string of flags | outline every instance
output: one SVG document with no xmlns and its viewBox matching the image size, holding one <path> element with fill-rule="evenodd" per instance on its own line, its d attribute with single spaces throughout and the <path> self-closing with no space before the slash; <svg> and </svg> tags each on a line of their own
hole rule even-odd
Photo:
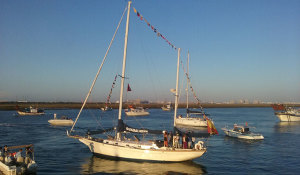
<svg viewBox="0 0 300 175">
<path fill-rule="evenodd" d="M 199 106 L 201 110 L 202 111 L 203 111 L 203 107 L 201 105 L 200 101 L 196 95 L 196 94 L 191 84 L 191 83 L 188 73 L 186 71 L 182 62 L 182 61 L 181 59 L 181 64 L 185 74 L 187 78 L 188 83 L 191 90 L 195 99 L 197 102 L 197 103 Z"/>
<path fill-rule="evenodd" d="M 111 87 L 109 95 L 108 95 L 106 104 L 110 103 L 110 100 L 113 88 L 114 88 L 116 81 L 118 75 L 116 75 L 113 82 L 112 87 Z"/>
<path fill-rule="evenodd" d="M 150 28 L 151 28 L 153 32 L 157 34 L 158 37 L 160 37 L 166 41 L 172 48 L 176 50 L 177 49 L 174 44 L 173 44 L 164 36 L 152 25 L 136 10 L 133 6 L 134 13 L 136 13 L 138 18 L 140 18 L 140 20 L 145 21 Z"/>
</svg>

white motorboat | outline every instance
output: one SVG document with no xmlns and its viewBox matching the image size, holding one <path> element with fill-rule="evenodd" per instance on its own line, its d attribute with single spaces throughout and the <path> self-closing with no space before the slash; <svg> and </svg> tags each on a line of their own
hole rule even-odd
<svg viewBox="0 0 300 175">
<path fill-rule="evenodd" d="M 93 154 L 98 154 L 109 157 L 135 160 L 146 161 L 173 162 L 184 161 L 195 159 L 202 156 L 206 151 L 202 141 L 198 141 L 194 149 L 171 148 L 162 146 L 155 141 L 151 140 L 145 141 L 141 141 L 136 137 L 135 141 L 130 140 L 125 137 L 125 134 L 130 133 L 134 133 L 145 134 L 150 133 L 163 135 L 163 131 L 156 131 L 144 129 L 139 129 L 130 127 L 123 122 L 122 118 L 123 96 L 125 76 L 126 59 L 128 31 L 129 24 L 129 20 L 131 5 L 131 1 L 128 1 L 127 14 L 126 30 L 125 37 L 124 52 L 122 72 L 121 80 L 121 84 L 119 106 L 118 123 L 116 128 L 114 128 L 116 134 L 114 137 L 107 134 L 108 139 L 101 137 L 97 137 L 91 134 L 98 134 L 102 132 L 88 132 L 87 136 L 72 135 L 73 130 L 80 115 L 83 109 L 94 86 L 103 64 L 100 67 L 89 91 L 84 102 L 70 131 L 66 132 L 68 136 L 77 139 L 88 147 Z M 176 83 L 175 107 L 174 114 L 174 119 L 177 113 L 178 95 L 179 68 L 180 58 L 180 48 L 177 48 L 178 52 L 177 66 Z M 105 61 L 106 57 L 105 55 L 102 64 Z M 133 10 L 137 13 L 136 9 Z M 104 130 L 103 132 L 108 132 Z M 123 14 L 124 16 L 125 10 Z M 109 50 L 108 48 L 107 54 Z"/>
<path fill-rule="evenodd" d="M 232 137 L 243 139 L 252 140 L 260 140 L 264 139 L 263 135 L 258 133 L 254 133 L 250 131 L 249 126 L 248 128 L 247 124 L 244 126 L 240 126 L 236 124 L 234 124 L 234 128 L 233 129 L 223 128 L 222 129 L 227 136 Z"/>
<path fill-rule="evenodd" d="M 136 108 L 130 107 L 129 109 L 125 109 L 125 114 L 128 116 L 146 116 L 150 114 L 149 112 L 142 107 L 138 107 Z"/>
<path fill-rule="evenodd" d="M 272 105 L 273 109 L 279 112 L 275 112 L 275 114 L 279 119 L 280 121 L 287 122 L 299 122 L 300 120 L 300 109 L 298 109 L 291 107 L 286 106 L 282 104 L 276 104 Z"/>
<path fill-rule="evenodd" d="M 23 157 L 21 156 L 16 158 L 16 162 L 10 162 L 10 158 L 8 158 L 8 156 L 12 156 L 12 153 L 3 153 L 6 154 L 4 157 L 0 157 L 0 174 L 9 175 L 14 175 L 31 174 L 35 174 L 37 170 L 37 163 L 35 162 L 33 154 L 32 155 L 33 150 L 31 148 L 34 146 L 31 144 L 29 145 L 25 145 L 13 146 L 7 147 L 8 151 L 23 149 L 21 148 L 26 148 L 26 154 L 28 153 L 29 154 L 27 151 L 27 149 L 30 150 L 31 154 L 25 157 Z"/>
<path fill-rule="evenodd" d="M 19 115 L 41 115 L 45 114 L 43 109 L 39 109 L 31 106 L 28 108 L 23 109 L 25 110 L 20 110 L 18 109 L 17 111 Z"/>
<path fill-rule="evenodd" d="M 106 107 L 102 107 L 101 110 L 104 111 L 112 111 L 112 108 L 108 106 L 104 106 Z"/>
<path fill-rule="evenodd" d="M 172 104 L 167 104 L 165 105 L 164 105 L 160 108 L 164 111 L 171 111 L 173 109 L 171 105 Z"/>
<path fill-rule="evenodd" d="M 54 119 L 48 120 L 48 121 L 51 125 L 64 126 L 72 126 L 74 122 L 73 120 L 65 116 L 60 117 L 62 118 L 58 118 L 57 119 L 56 114 L 54 114 Z"/>
</svg>

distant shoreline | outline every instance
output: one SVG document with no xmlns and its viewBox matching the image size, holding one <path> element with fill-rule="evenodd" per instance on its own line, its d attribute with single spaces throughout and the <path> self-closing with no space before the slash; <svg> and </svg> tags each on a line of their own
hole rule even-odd
<svg viewBox="0 0 300 175">
<path fill-rule="evenodd" d="M 80 109 L 82 105 L 82 103 L 74 102 L 0 102 L 0 110 L 16 110 L 16 106 L 18 105 L 20 109 L 32 106 L 45 109 Z M 200 105 L 205 108 L 235 108 L 254 107 L 271 107 L 271 104 L 217 104 L 205 103 Z M 85 109 L 100 109 L 100 108 L 105 106 L 105 103 L 99 102 L 95 102 L 91 103 L 87 103 Z M 141 106 L 145 108 L 160 108 L 164 105 L 163 104 L 155 103 L 152 103 L 148 104 L 136 104 L 136 106 Z M 118 103 L 114 103 L 110 105 L 113 109 L 118 109 L 119 105 Z M 190 109 L 191 108 L 197 108 L 197 104 L 189 104 Z M 289 106 L 300 107 L 300 104 L 288 104 Z M 179 103 L 179 108 L 185 108 L 186 104 L 182 103 L 180 105 Z M 128 106 L 127 104 L 123 104 L 123 108 L 127 108 Z"/>
</svg>

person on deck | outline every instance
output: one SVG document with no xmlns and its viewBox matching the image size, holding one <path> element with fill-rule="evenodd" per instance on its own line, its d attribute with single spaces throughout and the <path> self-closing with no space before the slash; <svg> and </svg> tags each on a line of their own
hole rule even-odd
<svg viewBox="0 0 300 175">
<path fill-rule="evenodd" d="M 172 131 L 171 131 L 168 136 L 168 143 L 171 148 L 173 145 L 173 135 Z"/>
<path fill-rule="evenodd" d="M 10 166 L 15 164 L 15 160 L 13 156 L 13 154 L 9 153 L 8 153 L 5 159 L 5 164 L 9 165 Z"/>
<path fill-rule="evenodd" d="M 187 149 L 188 145 L 187 144 L 187 137 L 185 133 L 182 138 L 183 149 Z"/>
<path fill-rule="evenodd" d="M 190 134 L 190 131 L 187 135 L 188 149 L 191 149 L 192 141 Z"/>
<path fill-rule="evenodd" d="M 32 155 L 33 157 L 32 153 L 32 149 L 31 151 L 30 147 L 26 147 L 26 153 L 25 164 L 28 164 L 32 159 Z"/>
<path fill-rule="evenodd" d="M 167 131 L 164 131 L 164 147 L 168 147 L 168 135 Z"/>
<path fill-rule="evenodd" d="M 178 133 L 173 137 L 174 147 L 175 148 L 179 148 L 179 134 Z"/>
<path fill-rule="evenodd" d="M 195 143 L 196 139 L 195 137 L 192 137 L 191 141 L 192 140 L 191 148 L 194 148 L 195 147 Z"/>
<path fill-rule="evenodd" d="M 22 149 L 21 149 L 16 153 L 15 158 L 18 159 L 20 157 L 22 157 Z"/>
<path fill-rule="evenodd" d="M 7 145 L 5 145 L 4 148 L 3 152 L 5 157 L 8 156 L 9 152 Z"/>
</svg>

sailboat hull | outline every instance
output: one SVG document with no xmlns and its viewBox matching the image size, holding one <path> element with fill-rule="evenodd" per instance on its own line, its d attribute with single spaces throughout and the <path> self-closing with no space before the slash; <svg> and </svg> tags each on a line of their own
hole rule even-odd
<svg viewBox="0 0 300 175">
<path fill-rule="evenodd" d="M 78 140 L 87 145 L 92 153 L 97 154 L 104 156 L 116 158 L 136 160 L 143 161 L 147 161 L 170 162 L 178 162 L 190 160 L 200 157 L 206 152 L 206 149 L 204 148 L 200 150 L 184 149 L 178 149 L 174 150 L 163 147 L 158 149 L 151 149 L 134 147 L 129 143 L 124 142 L 110 141 L 110 143 L 106 143 L 106 141 L 100 142 L 95 141 L 85 138 L 81 138 Z M 139 146 L 143 147 L 142 145 Z"/>
<path fill-rule="evenodd" d="M 203 120 L 199 118 L 181 118 L 177 117 L 176 119 L 175 117 L 175 121 L 176 125 L 194 126 L 195 127 L 207 127 L 207 121 Z"/>
<path fill-rule="evenodd" d="M 134 112 L 128 111 L 130 112 L 125 112 L 127 116 L 145 116 L 149 115 L 149 112 L 146 111 L 142 112 Z"/>
</svg>

